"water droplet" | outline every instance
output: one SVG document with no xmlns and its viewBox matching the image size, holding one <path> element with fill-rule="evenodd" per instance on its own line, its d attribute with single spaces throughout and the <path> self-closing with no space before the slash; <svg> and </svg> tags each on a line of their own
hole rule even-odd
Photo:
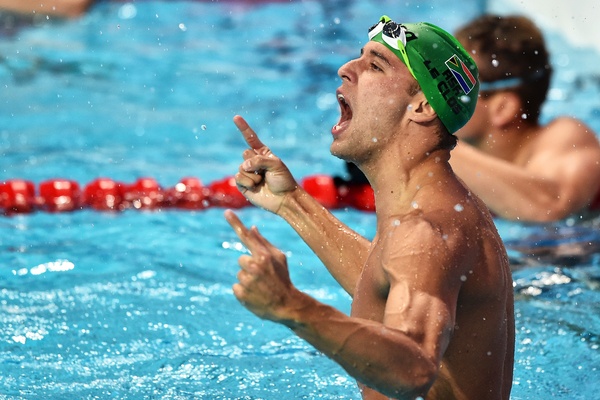
<svg viewBox="0 0 600 400">
<path fill-rule="evenodd" d="M 201 125 L 201 129 L 204 130 L 208 129 L 207 128 L 206 125 Z"/>
<path fill-rule="evenodd" d="M 137 9 L 135 5 L 131 4 L 124 4 L 126 5 L 121 6 L 118 12 L 119 17 L 122 19 L 130 19 L 134 18 L 137 14 Z"/>
<path fill-rule="evenodd" d="M 465 104 L 469 103 L 471 100 L 471 98 L 470 97 L 466 95 L 462 95 L 459 100 Z"/>
<path fill-rule="evenodd" d="M 461 275 L 460 279 L 463 283 L 464 282 L 467 280 L 467 277 L 464 275 Z"/>
<path fill-rule="evenodd" d="M 499 61 L 495 59 L 493 61 L 492 59 L 492 63 L 491 61 L 493 67 L 498 67 L 499 65 Z"/>
<path fill-rule="evenodd" d="M 456 204 L 454 207 L 455 211 L 460 212 L 461 212 L 465 209 L 464 208 L 461 204 Z"/>
<path fill-rule="evenodd" d="M 180 23 L 178 26 L 181 31 L 187 31 L 187 28 L 185 24 L 184 23 Z"/>
<path fill-rule="evenodd" d="M 401 220 L 396 219 L 392 222 L 392 226 L 399 226 L 401 222 L 399 221 Z"/>
<path fill-rule="evenodd" d="M 521 116 L 522 119 L 525 120 L 527 119 L 527 114 L 525 113 L 524 112 Z"/>
<path fill-rule="evenodd" d="M 415 201 L 414 200 L 411 204 L 412 208 L 417 209 L 419 208 L 417 207 L 419 207 L 417 202 Z"/>
</svg>

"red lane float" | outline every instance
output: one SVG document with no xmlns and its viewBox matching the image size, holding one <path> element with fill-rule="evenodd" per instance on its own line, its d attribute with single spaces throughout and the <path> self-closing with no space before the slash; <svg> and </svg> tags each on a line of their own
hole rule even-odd
<svg viewBox="0 0 600 400">
<path fill-rule="evenodd" d="M 185 177 L 173 187 L 164 190 L 154 178 L 143 177 L 130 184 L 123 183 L 102 177 L 90 182 L 82 189 L 77 182 L 67 179 L 52 179 L 40 182 L 37 193 L 34 183 L 26 180 L 16 179 L 0 182 L 0 208 L 5 215 L 28 213 L 38 210 L 50 212 L 69 212 L 87 208 L 100 211 L 121 211 L 129 209 L 152 210 L 167 208 L 175 208 L 189 210 L 201 210 L 212 207 L 235 208 L 242 208 L 250 205 L 247 199 L 240 193 L 233 177 L 227 177 L 205 186 L 198 178 Z M 335 209 L 350 207 L 365 211 L 374 211 L 375 207 L 373 192 L 369 185 L 360 184 L 338 183 L 334 178 L 324 175 L 315 175 L 304 178 L 301 182 L 301 186 L 326 208 Z"/>
<path fill-rule="evenodd" d="M 301 182 L 301 186 L 324 207 L 330 209 L 335 209 L 340 207 L 341 203 L 341 198 L 338 193 L 334 180 L 331 176 L 323 175 L 316 175 L 304 178 Z"/>
<path fill-rule="evenodd" d="M 114 181 L 108 178 L 98 178 L 87 185 L 84 189 L 82 203 L 93 209 L 101 211 L 119 211 L 123 202 L 124 194 L 123 184 Z"/>
<path fill-rule="evenodd" d="M 208 198 L 210 197 L 209 189 L 205 187 L 199 179 L 191 177 L 184 178 L 171 189 L 167 190 L 166 194 L 167 204 L 177 208 L 192 210 L 198 210 L 206 208 L 209 206 Z"/>
<path fill-rule="evenodd" d="M 14 179 L 1 183 L 0 184 L 0 205 L 7 215 L 18 213 L 28 213 L 34 210 L 35 202 L 35 188 L 33 182 L 18 179 Z"/>
<path fill-rule="evenodd" d="M 250 205 L 248 201 L 237 188 L 235 180 L 233 177 L 227 177 L 223 179 L 212 183 L 208 186 L 209 192 L 209 204 L 216 207 L 237 208 L 241 208 Z"/>
<path fill-rule="evenodd" d="M 144 209 L 153 210 L 163 205 L 164 197 L 164 192 L 156 180 L 152 178 L 143 177 L 139 179 L 132 184 L 124 186 L 123 202 L 122 207 L 125 208 Z"/>
<path fill-rule="evenodd" d="M 315 175 L 304 178 L 301 182 L 301 185 L 305 190 L 325 207 L 329 209 L 336 209 L 349 207 L 364 211 L 375 211 L 375 200 L 373 190 L 369 184 L 357 184 L 346 182 L 338 183 L 333 177 L 326 175 Z"/>
<path fill-rule="evenodd" d="M 60 212 L 73 211 L 80 208 L 81 194 L 79 186 L 77 182 L 71 180 L 61 179 L 54 180 L 48 180 L 40 183 L 39 188 L 39 195 L 36 205 L 43 210 L 51 212 Z"/>
</svg>

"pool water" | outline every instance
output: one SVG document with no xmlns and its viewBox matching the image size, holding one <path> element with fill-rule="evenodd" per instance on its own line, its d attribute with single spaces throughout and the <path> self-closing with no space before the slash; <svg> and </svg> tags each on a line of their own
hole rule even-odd
<svg viewBox="0 0 600 400">
<path fill-rule="evenodd" d="M 482 11 L 481 1 L 461 2 L 461 8 L 429 1 L 407 1 L 399 11 L 395 1 L 329 1 L 246 5 L 233 2 L 170 2 L 100 3 L 80 20 L 36 24 L 0 36 L 0 139 L 0 179 L 21 178 L 37 183 L 52 178 L 71 178 L 83 185 L 102 175 L 127 183 L 148 175 L 168 188 L 186 176 L 198 176 L 205 184 L 235 173 L 245 144 L 230 120 L 234 114 L 243 114 L 298 178 L 317 173 L 343 174 L 342 162 L 329 155 L 330 129 L 339 116 L 334 92 L 339 83 L 336 72 L 341 63 L 358 55 L 367 28 L 384 13 L 408 20 L 429 20 L 450 30 Z M 106 213 L 84 210 L 71 213 L 37 213 L 0 218 L 0 399 L 192 399 L 358 399 L 354 381 L 338 366 L 281 326 L 259 320 L 237 303 L 231 291 L 238 270 L 237 258 L 244 250 L 222 217 L 223 209 L 211 208 L 201 211 L 165 210 Z M 597 399 L 600 362 L 600 273 L 598 220 L 574 218 L 554 224 L 539 226 L 497 220 L 514 268 L 517 335 L 515 372 L 512 399 Z M 544 119 L 569 111 L 600 133 L 600 78 L 594 70 L 600 56 L 590 50 L 571 48 L 551 29 L 546 33 L 558 69 Z M 287 254 L 294 284 L 318 299 L 348 312 L 350 301 L 291 228 L 272 214 L 250 207 L 238 211 L 245 223 L 258 225 L 264 235 Z M 368 238 L 374 235 L 374 214 L 338 209 L 334 214 Z"/>
</svg>

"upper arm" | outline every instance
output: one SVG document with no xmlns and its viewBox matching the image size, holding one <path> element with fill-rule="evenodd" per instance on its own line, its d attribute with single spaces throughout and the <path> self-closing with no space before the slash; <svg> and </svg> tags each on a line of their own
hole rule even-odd
<svg viewBox="0 0 600 400">
<path fill-rule="evenodd" d="M 591 202 L 595 196 L 600 186 L 600 145 L 594 132 L 578 121 L 570 118 L 561 118 L 550 125 L 546 134 L 542 137 L 536 147 L 538 149 L 527 163 L 526 169 L 554 187 L 553 198 L 549 199 L 549 203 L 554 205 L 557 210 L 568 210 L 567 215 L 574 211 L 581 209 Z M 566 215 L 557 215 L 558 219 Z M 547 144 L 553 142 L 553 147 Z"/>
<path fill-rule="evenodd" d="M 384 251 L 383 267 L 390 286 L 384 314 L 384 323 L 387 327 L 400 330 L 421 346 L 427 355 L 438 365 L 450 341 L 455 323 L 457 302 L 461 284 L 460 264 L 457 257 L 458 252 L 454 245 L 426 221 L 407 222 L 402 228 L 395 229 L 387 235 L 385 245 L 389 249 Z"/>
</svg>

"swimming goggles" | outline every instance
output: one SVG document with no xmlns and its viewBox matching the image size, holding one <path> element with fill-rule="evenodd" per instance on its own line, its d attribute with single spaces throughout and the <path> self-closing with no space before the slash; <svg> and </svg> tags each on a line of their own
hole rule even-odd
<svg viewBox="0 0 600 400">
<path fill-rule="evenodd" d="M 502 79 L 494 81 L 488 82 L 480 82 L 480 92 L 498 91 L 502 90 L 513 89 L 521 86 L 524 82 L 523 78 L 515 77 L 514 78 Z"/>
<path fill-rule="evenodd" d="M 411 66 L 405 47 L 407 42 L 406 33 L 406 28 L 402 25 L 392 21 L 389 17 L 385 15 L 381 17 L 380 21 L 370 28 L 368 34 L 369 40 L 373 40 L 380 32 L 382 34 L 381 38 L 385 43 L 403 62 L 407 67 L 413 77 L 416 79 L 416 76 Z"/>
<path fill-rule="evenodd" d="M 524 77 L 514 77 L 502 79 L 486 82 L 480 82 L 480 92 L 484 92 L 499 91 L 504 90 L 515 89 L 526 83 L 532 83 L 540 79 L 546 75 L 546 71 L 542 70 L 539 70 L 534 73 L 528 76 Z"/>
</svg>

